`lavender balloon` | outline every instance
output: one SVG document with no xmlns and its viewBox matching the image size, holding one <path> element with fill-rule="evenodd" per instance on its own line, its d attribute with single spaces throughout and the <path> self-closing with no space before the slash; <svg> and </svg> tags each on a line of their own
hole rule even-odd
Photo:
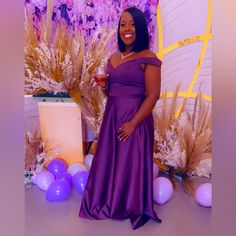
<svg viewBox="0 0 236 236">
<path fill-rule="evenodd" d="M 163 204 L 168 201 L 171 197 L 173 193 L 173 186 L 171 182 L 168 178 L 164 177 L 157 177 L 153 182 L 153 196 L 155 201 L 159 204 Z"/>
<path fill-rule="evenodd" d="M 88 170 L 89 170 L 92 164 L 93 159 L 93 155 L 91 154 L 87 154 L 85 157 L 85 165 Z"/>
<path fill-rule="evenodd" d="M 76 173 L 72 178 L 73 185 L 78 192 L 82 194 L 84 191 L 85 187 L 87 183 L 88 176 L 88 172 L 86 171 L 80 171 Z"/>
<path fill-rule="evenodd" d="M 65 161 L 61 159 L 55 159 L 51 161 L 48 166 L 48 170 L 56 176 L 59 174 L 67 171 L 67 165 Z"/>
<path fill-rule="evenodd" d="M 35 181 L 37 186 L 42 190 L 46 191 L 49 187 L 51 184 L 55 179 L 54 175 L 50 172 L 46 170 L 42 170 L 44 171 L 39 172 L 36 177 L 36 181 Z"/>
<path fill-rule="evenodd" d="M 154 180 L 157 176 L 158 178 L 159 170 L 158 165 L 154 163 L 153 164 L 153 178 Z"/>
<path fill-rule="evenodd" d="M 33 184 L 37 185 L 35 184 L 38 184 L 36 182 L 36 178 L 37 174 L 33 175 L 31 179 Z"/>
<path fill-rule="evenodd" d="M 197 202 L 201 205 L 205 207 L 211 207 L 212 205 L 212 184 L 210 183 L 204 183 L 206 184 L 201 184 L 196 190 L 195 197 Z"/>
<path fill-rule="evenodd" d="M 70 176 L 72 176 L 79 171 L 87 171 L 87 168 L 82 164 L 78 162 L 77 163 L 73 163 L 69 166 L 67 171 L 72 175 Z"/>
<path fill-rule="evenodd" d="M 70 185 L 72 188 L 72 176 L 67 172 L 62 172 L 64 173 L 59 173 L 56 178 L 57 179 L 66 180 Z"/>
<path fill-rule="evenodd" d="M 46 192 L 46 200 L 53 202 L 58 202 L 67 200 L 70 196 L 71 192 L 71 187 L 69 183 L 67 181 L 63 180 L 55 180 L 50 186 Z"/>
</svg>

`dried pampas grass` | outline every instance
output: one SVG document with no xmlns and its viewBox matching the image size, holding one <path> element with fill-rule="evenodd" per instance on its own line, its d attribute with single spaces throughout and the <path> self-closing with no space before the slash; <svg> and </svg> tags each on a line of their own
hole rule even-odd
<svg viewBox="0 0 236 236">
<path fill-rule="evenodd" d="M 29 187 L 31 186 L 33 180 L 32 179 L 40 172 L 44 169 L 48 162 L 57 156 L 58 156 L 60 151 L 59 148 L 53 147 L 47 150 L 47 153 L 45 150 L 47 149 L 46 144 L 38 133 L 36 130 L 33 135 L 30 131 L 25 133 L 25 143 L 24 147 L 25 151 L 25 179 L 24 181 L 26 186 Z M 51 155 L 48 155 L 49 152 L 51 152 Z"/>
<path fill-rule="evenodd" d="M 108 45 L 112 42 L 110 41 L 114 34 L 116 30 L 112 30 L 108 33 L 106 29 L 100 29 L 94 34 L 92 39 L 87 46 L 85 55 L 84 60 L 82 78 L 80 86 L 81 95 L 81 99 L 79 105 L 84 118 L 86 122 L 95 132 L 98 135 L 100 128 L 106 103 L 106 99 L 101 90 L 98 86 L 94 86 L 92 78 L 96 68 L 100 66 L 104 67 L 110 55 L 111 48 Z"/>
<path fill-rule="evenodd" d="M 97 86 L 93 86 L 92 79 L 95 69 L 99 66 L 105 66 L 112 50 L 112 44 L 111 40 L 115 32 L 115 29 L 110 30 L 102 28 L 98 29 L 94 34 L 92 39 L 86 46 L 83 38 L 79 32 L 73 32 L 63 20 L 57 23 L 54 28 L 54 33 L 51 32 L 52 22 L 48 21 L 48 16 L 42 20 L 40 37 L 38 36 L 33 26 L 32 19 L 32 12 L 27 8 L 25 18 L 25 70 L 25 78 L 24 82 L 25 92 L 27 95 L 47 93 L 52 93 L 57 94 L 64 93 L 68 93 L 75 103 L 77 103 L 87 124 L 98 134 L 105 106 L 106 100 L 103 94 Z"/>
<path fill-rule="evenodd" d="M 41 136 L 36 132 L 33 134 L 29 133 L 31 132 L 26 132 L 25 135 L 25 181 L 24 181 L 27 187 L 31 186 L 32 182 L 32 178 L 36 176 L 36 174 L 43 170 L 44 166 L 47 162 L 48 161 L 46 155 L 45 151 L 44 153 L 45 144 L 42 140 Z"/>
<path fill-rule="evenodd" d="M 35 132 L 33 135 L 29 132 L 25 134 L 25 170 L 28 171 L 35 169 L 36 163 L 36 159 L 37 155 L 43 152 L 44 144 L 42 141 L 42 138 Z"/>
<path fill-rule="evenodd" d="M 56 94 L 61 93 L 68 93 L 78 101 L 80 96 L 79 91 L 79 83 L 80 83 L 84 52 L 84 43 L 83 39 L 79 34 L 72 31 L 63 20 L 59 21 L 55 26 L 55 33 L 51 32 L 51 22 L 44 18 L 41 23 L 41 31 L 40 36 L 38 36 L 32 22 L 32 13 L 30 9 L 26 9 L 25 20 L 25 88 L 25 93 L 29 95 L 36 94 L 45 93 L 47 92 Z"/>
<path fill-rule="evenodd" d="M 185 192 L 190 195 L 194 195 L 194 187 L 192 183 L 192 177 L 199 176 L 209 177 L 211 173 L 210 168 L 204 171 L 202 166 L 199 172 L 199 164 L 207 157 L 205 156 L 211 157 L 211 134 L 212 130 L 211 123 L 211 114 L 210 107 L 207 106 L 200 92 L 195 99 L 194 104 L 193 112 L 188 112 L 185 108 L 187 98 L 184 99 L 178 117 L 176 117 L 177 110 L 176 108 L 178 91 L 180 86 L 178 85 L 175 90 L 173 98 L 172 97 L 170 108 L 167 108 L 167 93 L 164 92 L 162 108 L 160 112 L 155 114 L 155 125 L 154 156 L 154 161 L 159 166 L 160 170 L 168 172 L 170 179 L 175 187 L 177 186 L 176 175 L 182 176 L 182 184 Z"/>
</svg>

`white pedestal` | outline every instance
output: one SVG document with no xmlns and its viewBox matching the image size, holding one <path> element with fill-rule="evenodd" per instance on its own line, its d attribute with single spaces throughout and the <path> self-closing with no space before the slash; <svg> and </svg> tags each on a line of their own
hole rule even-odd
<svg viewBox="0 0 236 236">
<path fill-rule="evenodd" d="M 59 157 L 65 160 L 69 166 L 72 162 L 79 162 L 83 163 L 83 157 L 82 134 L 82 129 L 81 114 L 80 110 L 76 104 L 72 102 L 49 102 L 38 102 L 39 113 L 40 127 L 41 131 L 42 139 L 47 143 L 46 150 L 56 147 L 60 147 L 60 153 Z M 50 156 L 51 152 L 48 153 Z"/>
</svg>

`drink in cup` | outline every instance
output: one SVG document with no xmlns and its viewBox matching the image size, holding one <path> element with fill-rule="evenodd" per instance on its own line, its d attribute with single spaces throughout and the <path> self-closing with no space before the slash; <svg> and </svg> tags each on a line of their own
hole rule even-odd
<svg viewBox="0 0 236 236">
<path fill-rule="evenodd" d="M 107 79 L 107 73 L 106 75 L 104 66 L 99 66 L 95 71 L 95 73 L 94 78 L 96 83 L 106 83 Z"/>
</svg>

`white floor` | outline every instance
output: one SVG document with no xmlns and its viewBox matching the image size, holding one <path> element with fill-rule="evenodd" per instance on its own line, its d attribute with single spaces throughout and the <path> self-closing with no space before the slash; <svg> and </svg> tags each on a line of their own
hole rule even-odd
<svg viewBox="0 0 236 236">
<path fill-rule="evenodd" d="M 162 219 L 161 225 L 151 220 L 150 220 L 142 227 L 136 230 L 133 230 L 128 219 L 121 222 L 110 220 L 91 221 L 78 217 L 81 199 L 81 195 L 73 189 L 70 199 L 64 202 L 52 203 L 45 201 L 45 192 L 42 191 L 35 186 L 33 186 L 25 190 L 25 204 L 26 236 L 94 236 L 98 235 L 105 236 L 109 235 L 114 236 L 140 235 L 153 236 L 206 236 L 211 235 L 211 208 L 205 208 L 197 204 L 194 198 L 191 197 L 184 193 L 181 186 L 179 186 L 178 191 L 174 193 L 169 202 L 160 206 L 155 203 L 154 206 L 158 216 Z M 196 179 L 193 184 L 198 187 L 199 183 L 210 182 L 210 179 Z"/>
</svg>

